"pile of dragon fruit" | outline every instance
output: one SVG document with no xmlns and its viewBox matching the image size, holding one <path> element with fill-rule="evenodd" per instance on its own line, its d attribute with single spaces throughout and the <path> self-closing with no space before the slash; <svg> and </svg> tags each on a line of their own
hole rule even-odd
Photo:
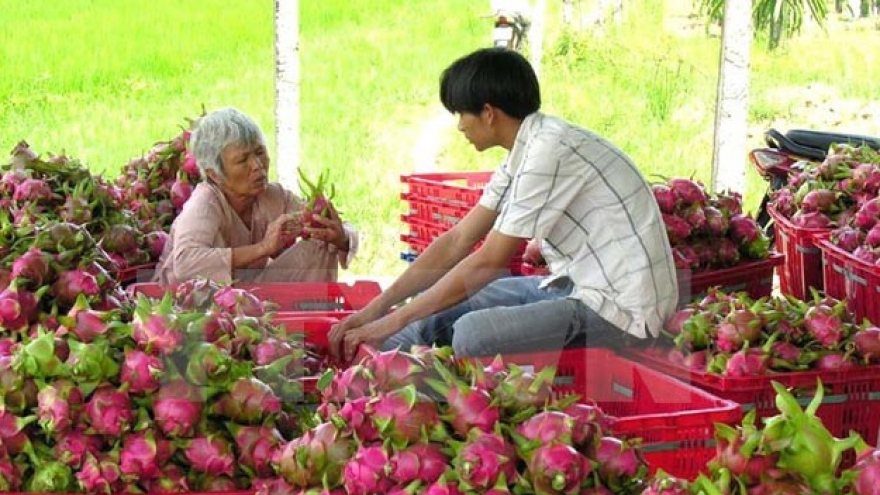
<svg viewBox="0 0 880 495">
<path fill-rule="evenodd" d="M 867 320 L 858 323 L 847 309 L 846 301 L 824 296 L 814 290 L 810 300 L 800 300 L 789 295 L 754 299 L 744 292 L 728 293 L 713 287 L 705 297 L 683 306 L 665 323 L 660 345 L 650 349 L 675 363 L 694 371 L 715 373 L 733 377 L 753 376 L 776 372 L 810 370 L 835 370 L 860 365 L 880 363 L 880 328 Z"/>
<path fill-rule="evenodd" d="M 777 415 L 764 418 L 761 424 L 756 424 L 754 408 L 747 414 L 739 426 L 716 424 L 716 456 L 707 464 L 707 471 L 701 474 L 691 484 L 666 482 L 678 490 L 656 493 L 679 494 L 781 495 L 800 494 L 835 494 L 880 495 L 880 448 L 869 447 L 855 431 L 845 438 L 835 438 L 815 414 L 823 399 L 823 388 L 819 382 L 814 396 L 803 410 L 797 399 L 777 382 L 773 382 L 776 398 Z M 843 469 L 844 456 L 856 456 L 855 465 Z"/>
<path fill-rule="evenodd" d="M 305 337 L 274 324 L 272 308 L 245 290 L 198 280 L 177 287 L 160 299 L 128 298 L 123 291 L 121 305 L 112 309 L 95 309 L 86 295 L 81 293 L 67 312 L 43 313 L 17 321 L 4 320 L 0 341 L 0 491 L 52 493 L 157 493 L 242 490 L 251 488 L 253 479 L 273 474 L 270 451 L 299 436 L 312 424 L 301 376 L 317 376 L 329 366 L 324 351 L 312 347 Z M 13 279 L 12 286 L 25 287 L 22 276 Z M 23 305 L 3 302 L 3 311 Z"/>
<path fill-rule="evenodd" d="M 665 182 L 652 184 L 653 193 L 661 211 L 677 268 L 694 270 L 723 268 L 733 266 L 743 260 L 759 260 L 768 258 L 770 240 L 751 215 L 743 212 L 741 194 L 734 192 L 707 193 L 701 182 L 686 178 L 670 178 Z"/>
<path fill-rule="evenodd" d="M 825 160 L 820 163 L 805 162 L 800 172 L 789 176 L 787 185 L 771 194 L 771 202 L 777 213 L 789 219 L 796 227 L 814 229 L 826 229 L 831 231 L 831 241 L 856 257 L 872 264 L 876 263 L 880 250 L 880 227 L 874 228 L 880 215 L 880 201 L 877 196 L 880 191 L 880 154 L 867 147 L 858 147 L 843 144 L 832 146 Z"/>
<path fill-rule="evenodd" d="M 369 350 L 361 360 L 345 369 L 330 369 L 320 381 L 321 400 L 316 413 L 318 423 L 297 438 L 276 447 L 272 463 L 278 477 L 255 481 L 257 495 L 316 493 L 361 495 L 384 494 L 464 494 L 468 493 L 595 494 L 642 494 L 649 485 L 648 467 L 641 458 L 637 442 L 613 436 L 610 426 L 613 420 L 594 404 L 578 402 L 578 396 L 553 397 L 551 386 L 555 369 L 548 366 L 536 372 L 498 358 L 490 362 L 455 358 L 449 348 L 421 348 L 409 352 Z"/>
</svg>

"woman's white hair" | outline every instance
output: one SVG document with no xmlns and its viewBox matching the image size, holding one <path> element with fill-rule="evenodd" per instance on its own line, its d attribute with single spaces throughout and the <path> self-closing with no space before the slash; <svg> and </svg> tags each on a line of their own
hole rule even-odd
<svg viewBox="0 0 880 495">
<path fill-rule="evenodd" d="M 259 127 L 250 117 L 234 108 L 228 107 L 212 111 L 197 120 L 190 138 L 190 147 L 203 179 L 208 177 L 207 171 L 212 170 L 221 177 L 225 175 L 223 170 L 222 153 L 225 148 L 230 145 L 242 145 L 251 146 L 264 143 L 263 134 Z"/>
</svg>

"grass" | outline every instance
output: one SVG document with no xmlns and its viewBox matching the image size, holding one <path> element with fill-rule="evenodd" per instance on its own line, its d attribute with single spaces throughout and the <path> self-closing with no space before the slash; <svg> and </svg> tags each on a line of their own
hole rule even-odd
<svg viewBox="0 0 880 495">
<path fill-rule="evenodd" d="M 250 114 L 263 126 L 270 149 L 274 149 L 274 70 L 273 1 L 225 2 L 217 0 L 183 3 L 170 0 L 68 0 L 24 2 L 0 0 L 0 72 L 0 143 L 10 147 L 24 138 L 39 152 L 67 153 L 84 161 L 94 171 L 114 176 L 129 159 L 143 153 L 156 141 L 168 139 L 202 109 L 233 105 Z M 300 2 L 301 110 L 301 167 L 313 177 L 326 168 L 337 187 L 337 206 L 364 234 L 364 248 L 350 274 L 396 275 L 406 266 L 400 259 L 400 174 L 414 172 L 417 155 L 429 153 L 418 145 L 428 122 L 440 122 L 432 132 L 440 147 L 433 167 L 440 171 L 488 170 L 504 158 L 501 149 L 478 154 L 461 138 L 437 101 L 438 73 L 457 57 L 487 43 L 492 29 L 487 5 L 463 0 L 390 2 L 386 0 Z M 598 31 L 566 29 L 560 22 L 560 2 L 549 2 L 541 76 L 545 111 L 570 119 L 608 137 L 634 158 L 648 178 L 686 174 L 709 183 L 711 163 L 719 39 L 698 29 L 686 34 L 664 28 L 671 2 L 638 0 L 627 4 L 622 23 Z M 841 98 L 878 100 L 878 40 L 873 25 L 851 25 L 826 33 L 814 29 L 769 54 L 758 39 L 753 47 L 749 123 L 759 130 L 782 120 L 797 122 L 808 87 L 828 86 Z M 755 209 L 766 184 L 746 166 L 746 207 Z"/>
</svg>

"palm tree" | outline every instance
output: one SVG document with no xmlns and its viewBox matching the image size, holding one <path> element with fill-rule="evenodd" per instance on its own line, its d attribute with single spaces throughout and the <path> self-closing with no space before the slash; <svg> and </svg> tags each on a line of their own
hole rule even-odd
<svg viewBox="0 0 880 495">
<path fill-rule="evenodd" d="M 809 15 L 822 25 L 828 12 L 825 0 L 755 0 L 752 13 L 755 33 L 768 33 L 768 49 L 772 50 L 778 47 L 783 37 L 790 38 L 799 31 L 803 23 L 805 15 Z M 700 10 L 711 23 L 720 24 L 723 16 L 725 0 L 698 0 Z"/>
</svg>

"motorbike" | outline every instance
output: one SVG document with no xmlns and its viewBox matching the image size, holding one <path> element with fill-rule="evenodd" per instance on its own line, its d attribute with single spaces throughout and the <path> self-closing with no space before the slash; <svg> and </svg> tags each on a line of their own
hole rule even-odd
<svg viewBox="0 0 880 495">
<path fill-rule="evenodd" d="M 525 14 L 519 10 L 511 10 L 498 8 L 494 10 L 493 44 L 497 47 L 504 47 L 519 51 L 523 48 L 527 36 L 530 23 Z"/>
<path fill-rule="evenodd" d="M 774 233 L 773 226 L 767 208 L 772 192 L 781 188 L 787 184 L 789 176 L 798 173 L 811 163 L 821 163 L 825 158 L 832 144 L 847 144 L 858 147 L 867 146 L 880 151 L 880 138 L 854 134 L 795 129 L 783 133 L 772 128 L 765 131 L 764 138 L 766 146 L 750 151 L 748 156 L 756 171 L 769 183 L 767 191 L 762 199 L 756 218 L 759 224 L 772 239 Z"/>
</svg>

